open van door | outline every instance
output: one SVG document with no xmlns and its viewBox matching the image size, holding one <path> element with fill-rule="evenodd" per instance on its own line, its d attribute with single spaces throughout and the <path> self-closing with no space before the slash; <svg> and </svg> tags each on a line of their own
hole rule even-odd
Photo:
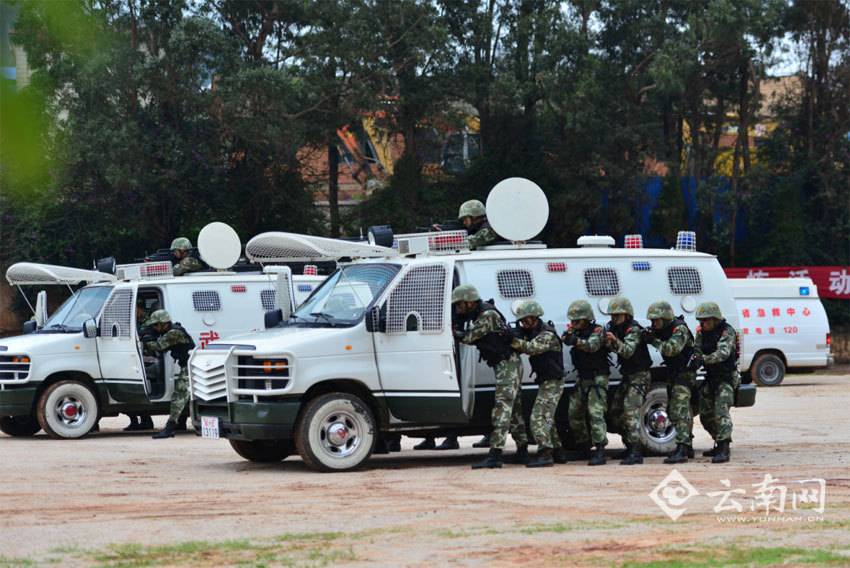
<svg viewBox="0 0 850 568">
<path fill-rule="evenodd" d="M 452 333 L 449 301 L 452 270 L 450 262 L 436 262 L 432 264 L 417 265 L 409 268 L 389 294 L 380 310 L 382 320 L 374 338 L 378 374 L 387 404 L 393 416 L 406 421 L 429 423 L 464 423 L 468 421 L 462 400 L 456 365 L 455 344 Z"/>
<path fill-rule="evenodd" d="M 97 346 L 98 356 L 102 377 L 106 379 L 111 397 L 120 402 L 137 402 L 144 398 L 142 391 L 146 388 L 144 382 L 144 366 L 139 350 L 134 311 L 135 307 L 135 288 L 130 285 L 116 285 L 105 303 L 101 312 L 98 328 Z"/>
</svg>

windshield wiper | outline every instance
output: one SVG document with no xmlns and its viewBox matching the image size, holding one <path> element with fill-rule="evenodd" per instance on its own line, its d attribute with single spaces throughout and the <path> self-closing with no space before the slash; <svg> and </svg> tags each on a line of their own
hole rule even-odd
<svg viewBox="0 0 850 568">
<path fill-rule="evenodd" d="M 70 327 L 64 324 L 62 324 L 56 323 L 58 324 L 53 324 L 42 329 L 57 329 L 60 331 L 70 331 L 71 329 Z"/>
<path fill-rule="evenodd" d="M 317 318 L 317 320 L 321 317 L 325 318 L 328 323 L 333 327 L 335 326 L 335 318 L 331 315 L 326 313 L 320 312 L 314 312 L 309 314 Z"/>
</svg>

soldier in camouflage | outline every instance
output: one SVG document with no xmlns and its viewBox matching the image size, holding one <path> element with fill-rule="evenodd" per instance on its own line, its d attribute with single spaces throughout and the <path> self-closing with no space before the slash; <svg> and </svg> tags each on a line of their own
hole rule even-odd
<svg viewBox="0 0 850 568">
<path fill-rule="evenodd" d="M 551 322 L 545 323 L 539 318 L 544 315 L 542 307 L 532 299 L 520 303 L 516 310 L 517 321 L 521 326 L 520 337 L 512 339 L 511 347 L 529 356 L 534 381 L 538 384 L 538 391 L 530 418 L 530 425 L 532 434 L 538 445 L 538 454 L 536 459 L 528 463 L 526 467 L 548 467 L 556 463 L 566 463 L 567 459 L 556 428 L 555 415 L 558 404 L 563 392 L 565 374 L 561 341 Z"/>
<path fill-rule="evenodd" d="M 604 449 L 607 444 L 607 429 L 605 417 L 607 410 L 607 393 L 610 366 L 607 349 L 603 345 L 604 334 L 603 328 L 595 323 L 592 306 L 586 300 L 576 300 L 570 305 L 567 316 L 571 321 L 571 326 L 562 337 L 564 344 L 572 346 L 571 358 L 578 374 L 576 387 L 570 397 L 568 414 L 570 427 L 578 447 L 589 447 L 591 442 L 596 448 L 587 464 L 591 466 L 606 464 Z M 591 432 L 588 434 L 587 422 L 589 418 Z"/>
<path fill-rule="evenodd" d="M 459 220 L 463 223 L 469 235 L 468 242 L 471 250 L 484 246 L 493 242 L 497 239 L 497 235 L 490 225 L 486 218 L 486 210 L 484 204 L 478 200 L 470 200 L 463 203 L 460 208 L 458 216 Z"/>
<path fill-rule="evenodd" d="M 145 353 L 154 355 L 169 352 L 181 368 L 174 382 L 174 389 L 171 400 L 170 415 L 165 427 L 162 431 L 151 436 L 156 439 L 174 437 L 178 421 L 189 399 L 188 388 L 188 366 L 189 352 L 195 347 L 194 342 L 186 330 L 178 323 L 172 323 L 170 314 L 164 310 L 157 310 L 151 314 L 149 322 L 160 337 L 155 340 L 144 344 Z"/>
<path fill-rule="evenodd" d="M 621 296 L 610 299 L 608 311 L 612 318 L 606 329 L 606 342 L 610 350 L 617 355 L 622 377 L 620 387 L 615 394 L 612 404 L 614 416 L 619 416 L 620 428 L 626 447 L 626 451 L 620 464 L 625 465 L 642 464 L 643 460 L 640 449 L 640 412 L 651 381 L 650 370 L 652 362 L 647 346 L 643 339 L 642 328 L 634 319 L 634 309 L 629 299 Z"/>
<path fill-rule="evenodd" d="M 519 449 L 512 458 L 504 460 L 510 463 L 526 463 L 528 459 L 528 439 L 522 415 L 520 394 L 523 368 L 519 354 L 510 347 L 511 340 L 504 317 L 491 303 L 482 301 L 476 288 L 470 285 L 460 285 L 452 291 L 452 301 L 460 318 L 471 323 L 465 331 L 458 329 L 459 324 L 453 324 L 454 336 L 463 343 L 476 346 L 487 365 L 494 369 L 495 375 L 494 406 L 492 412 L 493 431 L 490 438 L 491 447 L 487 458 L 480 463 L 472 465 L 473 469 L 502 467 L 502 453 L 509 430 Z"/>
<path fill-rule="evenodd" d="M 174 276 L 178 276 L 186 274 L 190 272 L 196 271 L 202 268 L 201 262 L 189 254 L 192 247 L 191 242 L 186 237 L 179 237 L 173 240 L 170 249 L 179 262 L 173 268 L 173 272 Z"/>
<path fill-rule="evenodd" d="M 670 464 L 687 462 L 689 457 L 693 457 L 692 440 L 691 396 L 696 381 L 696 371 L 689 367 L 694 350 L 694 337 L 681 316 L 676 317 L 669 303 L 665 301 L 657 301 L 650 304 L 646 318 L 652 321 L 652 327 L 643 330 L 646 342 L 654 346 L 662 356 L 667 371 L 669 399 L 668 412 L 676 430 L 676 450 L 663 462 Z"/>
<path fill-rule="evenodd" d="M 140 296 L 136 304 L 137 330 L 140 340 L 143 341 L 144 334 L 153 333 L 149 325 L 150 312 L 146 309 L 144 301 Z M 130 431 L 149 430 L 154 428 L 152 418 L 148 415 L 139 416 L 134 414 L 127 414 L 130 420 L 130 424 L 124 428 L 124 431 Z"/>
<path fill-rule="evenodd" d="M 718 305 L 714 302 L 704 302 L 697 307 L 696 317 L 700 324 L 696 334 L 694 352 L 695 357 L 694 368 L 704 365 L 707 374 L 700 390 L 699 413 L 702 425 L 715 441 L 714 447 L 702 454 L 712 457 L 712 463 L 729 462 L 732 427 L 730 408 L 734 402 L 735 391 L 740 384 L 740 376 L 737 369 L 737 335 L 733 327 L 726 322 Z"/>
</svg>

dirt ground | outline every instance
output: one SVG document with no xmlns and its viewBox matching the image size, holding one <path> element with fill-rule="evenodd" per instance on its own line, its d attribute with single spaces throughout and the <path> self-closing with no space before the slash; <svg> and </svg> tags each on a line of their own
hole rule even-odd
<svg viewBox="0 0 850 568">
<path fill-rule="evenodd" d="M 320 474 L 308 469 L 296 455 L 276 465 L 254 464 L 240 459 L 225 440 L 205 440 L 187 432 L 169 440 L 152 440 L 149 433 L 123 433 L 126 417 L 102 419 L 100 432 L 80 441 L 54 441 L 41 434 L 29 439 L 0 436 L 0 566 L 218 566 L 552 566 L 659 566 L 663 565 L 850 566 L 850 412 L 850 375 L 847 368 L 831 373 L 789 376 L 781 387 L 759 389 L 755 408 L 735 409 L 732 462 L 715 466 L 702 456 L 674 468 L 696 493 L 677 507 L 685 512 L 674 521 L 649 496 L 674 469 L 655 456 L 640 466 L 625 467 L 610 459 L 607 466 L 590 468 L 582 460 L 541 470 L 507 465 L 501 470 L 471 470 L 469 465 L 483 458 L 487 450 L 470 448 L 475 438 L 461 438 L 461 451 L 412 451 L 416 440 L 404 438 L 401 453 L 373 457 L 361 471 L 341 474 Z M 655 491 L 668 505 L 685 491 L 681 479 Z M 699 452 L 711 446 L 710 439 L 697 423 L 695 445 Z M 623 447 L 618 436 L 610 435 L 609 456 Z M 707 494 L 730 490 L 729 499 Z M 734 522 L 719 518 L 736 515 Z"/>
</svg>

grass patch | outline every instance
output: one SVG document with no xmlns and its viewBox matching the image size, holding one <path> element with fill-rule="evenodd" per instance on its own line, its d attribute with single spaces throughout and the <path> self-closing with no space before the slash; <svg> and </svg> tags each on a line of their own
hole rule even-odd
<svg viewBox="0 0 850 568">
<path fill-rule="evenodd" d="M 38 566 L 33 560 L 26 558 L 11 558 L 1 555 L 0 556 L 0 568 L 17 568 L 33 566 Z"/>
<path fill-rule="evenodd" d="M 626 562 L 618 565 L 622 568 L 692 568 L 742 566 L 771 566 L 787 564 L 810 564 L 820 566 L 847 566 L 850 558 L 847 554 L 850 550 L 838 551 L 834 550 L 810 550 L 802 548 L 774 547 L 741 548 L 736 546 L 726 548 L 718 547 L 713 549 L 680 547 L 657 550 L 665 559 L 642 562 Z"/>
</svg>

